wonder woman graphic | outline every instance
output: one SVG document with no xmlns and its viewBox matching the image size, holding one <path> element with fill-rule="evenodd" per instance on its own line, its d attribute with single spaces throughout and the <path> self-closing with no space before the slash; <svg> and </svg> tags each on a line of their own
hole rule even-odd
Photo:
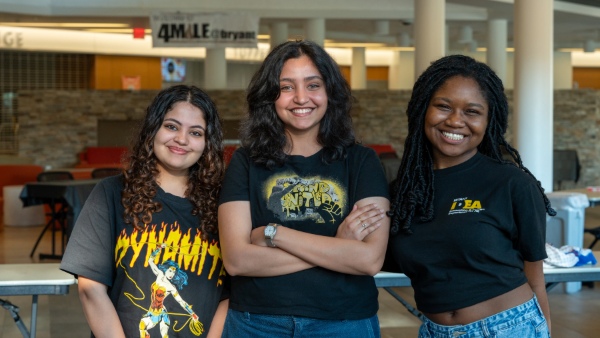
<svg viewBox="0 0 600 338">
<path fill-rule="evenodd" d="M 179 265 L 172 260 L 168 260 L 158 266 L 153 261 L 159 253 L 166 245 L 163 243 L 160 247 L 153 251 L 148 260 L 148 262 L 152 270 L 157 277 L 155 282 L 151 285 L 151 304 L 146 315 L 140 320 L 140 338 L 150 338 L 148 331 L 160 323 L 160 331 L 161 337 L 168 337 L 168 332 L 171 324 L 167 309 L 164 305 L 164 300 L 170 295 L 190 314 L 195 325 L 200 331 L 198 335 L 202 332 L 202 325 L 198 322 L 198 317 L 192 309 L 190 305 L 183 300 L 177 289 L 181 290 L 187 283 L 187 274 L 179 269 Z"/>
</svg>

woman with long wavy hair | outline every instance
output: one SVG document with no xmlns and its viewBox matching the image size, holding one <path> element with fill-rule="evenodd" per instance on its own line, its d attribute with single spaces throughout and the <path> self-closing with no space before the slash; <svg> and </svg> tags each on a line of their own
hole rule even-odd
<svg viewBox="0 0 600 338">
<path fill-rule="evenodd" d="M 228 301 L 223 291 L 225 274 L 221 258 L 217 222 L 217 205 L 224 169 L 221 123 L 215 105 L 205 92 L 193 86 L 178 85 L 162 90 L 148 107 L 137 136 L 133 141 L 123 174 L 103 179 L 98 183 L 87 200 L 76 222 L 60 268 L 78 277 L 78 286 L 83 309 L 95 337 L 220 337 Z M 178 283 L 172 284 L 173 268 L 162 271 L 156 266 L 166 266 L 167 262 L 177 265 Z"/>
<path fill-rule="evenodd" d="M 252 79 L 247 92 L 248 116 L 241 129 L 242 147 L 235 152 L 228 167 L 221 194 L 219 213 L 219 227 L 222 240 L 224 264 L 232 277 L 230 304 L 223 337 L 379 337 L 377 289 L 373 277 L 383 265 L 390 221 L 383 212 L 389 208 L 387 185 L 380 162 L 374 151 L 356 143 L 350 113 L 352 102 L 351 92 L 337 65 L 321 46 L 309 41 L 291 41 L 274 48 Z"/>
</svg>

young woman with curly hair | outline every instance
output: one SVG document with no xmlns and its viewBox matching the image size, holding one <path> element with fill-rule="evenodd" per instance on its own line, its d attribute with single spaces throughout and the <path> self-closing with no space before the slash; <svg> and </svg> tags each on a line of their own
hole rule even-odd
<svg viewBox="0 0 600 338">
<path fill-rule="evenodd" d="M 61 264 L 61 269 L 78 276 L 78 286 L 83 309 L 95 337 L 220 337 L 228 301 L 223 289 L 225 274 L 221 258 L 217 222 L 217 204 L 224 168 L 221 124 L 216 107 L 206 93 L 193 86 L 178 85 L 162 90 L 148 107 L 137 136 L 134 140 L 122 174 L 100 180 L 87 200 L 75 225 Z"/>
<path fill-rule="evenodd" d="M 350 114 L 352 99 L 350 90 L 337 65 L 321 46 L 309 41 L 289 41 L 274 48 L 252 79 L 247 91 L 248 117 L 241 129 L 242 147 L 235 152 L 228 167 L 221 194 L 219 213 L 219 224 L 225 266 L 232 279 L 230 304 L 223 337 L 379 337 L 377 290 L 372 276 L 379 271 L 383 263 L 388 235 L 389 221 L 384 212 L 389 207 L 387 184 L 380 162 L 373 150 L 356 144 Z"/>
<path fill-rule="evenodd" d="M 501 81 L 490 67 L 467 56 L 451 55 L 435 61 L 416 81 L 407 109 L 409 132 L 405 142 L 404 154 L 392 192 L 390 254 L 399 264 L 401 269 L 411 280 L 418 309 L 425 315 L 418 337 L 494 336 L 499 337 L 548 337 L 550 316 L 542 266 L 545 255 L 546 214 L 555 214 L 540 184 L 523 164 L 519 154 L 504 138 L 508 123 L 508 104 Z"/>
</svg>

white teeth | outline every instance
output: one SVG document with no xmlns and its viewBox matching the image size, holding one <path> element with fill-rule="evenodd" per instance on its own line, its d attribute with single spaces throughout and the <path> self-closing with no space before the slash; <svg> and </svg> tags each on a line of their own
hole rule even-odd
<svg viewBox="0 0 600 338">
<path fill-rule="evenodd" d="M 296 109 L 292 110 L 293 113 L 298 114 L 306 114 L 312 111 L 312 109 L 308 108 L 304 108 L 302 109 Z"/>
<path fill-rule="evenodd" d="M 448 138 L 452 140 L 459 141 L 457 140 L 462 140 L 464 137 L 464 135 L 451 133 L 446 132 L 442 132 L 443 135 Z"/>
</svg>

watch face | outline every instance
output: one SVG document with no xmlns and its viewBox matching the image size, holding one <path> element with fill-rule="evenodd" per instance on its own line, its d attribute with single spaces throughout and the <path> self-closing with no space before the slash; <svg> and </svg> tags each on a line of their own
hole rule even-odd
<svg viewBox="0 0 600 338">
<path fill-rule="evenodd" d="M 265 236 L 272 237 L 275 233 L 275 229 L 277 229 L 273 226 L 270 226 L 270 225 L 265 228 Z"/>
</svg>

